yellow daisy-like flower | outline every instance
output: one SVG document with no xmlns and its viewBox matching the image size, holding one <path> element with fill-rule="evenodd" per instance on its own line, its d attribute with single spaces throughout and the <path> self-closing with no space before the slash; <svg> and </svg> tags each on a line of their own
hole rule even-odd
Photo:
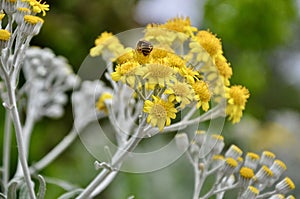
<svg viewBox="0 0 300 199">
<path fill-rule="evenodd" d="M 170 52 L 166 58 L 165 57 L 167 64 L 168 62 L 168 66 L 180 69 L 181 68 L 185 67 L 186 63 L 185 60 L 184 60 L 179 56 L 175 54 L 171 53 Z"/>
<path fill-rule="evenodd" d="M 232 74 L 232 69 L 228 63 L 226 59 L 223 55 L 217 55 L 215 58 L 215 64 L 218 70 L 220 75 L 224 78 L 224 82 L 226 86 L 229 86 L 230 83 L 229 80 L 231 78 Z"/>
<path fill-rule="evenodd" d="M 147 122 L 151 124 L 153 127 L 156 126 L 158 127 L 161 132 L 165 126 L 169 126 L 171 123 L 171 119 L 175 119 L 176 117 L 177 109 L 175 108 L 173 103 L 169 101 L 166 101 L 158 97 L 154 96 L 152 96 L 152 97 L 154 101 L 146 100 L 144 104 L 144 109 L 142 110 L 146 113 L 148 113 Z"/>
<path fill-rule="evenodd" d="M 193 85 L 192 83 L 192 87 L 194 90 L 195 94 L 195 98 L 198 102 L 197 103 L 197 108 L 203 107 L 201 108 L 205 111 L 207 111 L 209 108 L 209 102 L 211 98 L 211 91 L 210 93 L 208 85 L 205 81 L 201 80 L 198 80 L 200 81 L 196 81 Z"/>
<path fill-rule="evenodd" d="M 189 17 L 183 18 L 185 17 L 177 17 L 169 20 L 164 24 L 161 27 L 178 32 L 180 32 L 186 34 L 188 36 L 192 37 L 197 30 L 197 28 L 191 26 L 190 18 Z M 183 38 L 182 38 L 182 39 L 186 40 Z"/>
<path fill-rule="evenodd" d="M 108 110 L 105 104 L 105 100 L 112 99 L 112 95 L 110 93 L 106 93 L 106 92 L 102 94 L 98 99 L 97 103 L 96 104 L 96 108 L 100 111 L 104 111 L 107 115 L 108 111 Z"/>
<path fill-rule="evenodd" d="M 159 42 L 156 43 L 159 43 L 159 47 L 164 47 L 167 49 L 169 49 L 169 47 L 176 38 L 176 33 L 174 32 L 169 31 L 159 25 L 155 24 L 150 24 L 146 26 L 145 39 L 148 41 L 154 40 Z M 158 47 L 157 45 L 156 47 Z"/>
<path fill-rule="evenodd" d="M 123 54 L 124 54 L 125 50 L 123 46 L 120 42 L 118 38 L 111 33 L 105 32 L 103 32 L 95 41 L 95 47 L 91 48 L 90 51 L 90 55 L 93 57 L 101 55 L 106 49 L 114 55 L 114 57 L 118 57 Z"/>
<path fill-rule="evenodd" d="M 137 67 L 140 66 L 139 63 L 138 63 L 134 61 L 129 61 L 122 64 L 117 65 L 115 70 L 116 71 L 111 73 L 112 80 L 117 81 L 122 81 L 123 83 L 127 83 L 132 87 L 134 87 L 136 76 L 135 72 Z"/>
<path fill-rule="evenodd" d="M 229 117 L 229 120 L 231 120 L 233 124 L 239 122 L 242 116 L 242 113 L 245 108 L 245 103 L 246 105 L 247 100 L 250 96 L 250 94 L 247 88 L 244 87 L 239 85 L 235 85 L 237 86 L 232 86 L 231 88 L 227 88 L 226 96 L 228 104 L 227 105 L 226 109 L 226 113 Z"/>
<path fill-rule="evenodd" d="M 44 2 L 45 3 L 41 3 L 41 0 L 38 1 L 34 0 L 25 0 L 25 2 L 28 2 L 32 8 L 32 11 L 35 13 L 41 13 L 42 11 L 42 16 L 45 16 L 46 15 L 46 11 L 49 11 L 49 5 Z"/>
<path fill-rule="evenodd" d="M 184 107 L 192 102 L 194 98 L 194 92 L 190 84 L 183 82 L 176 81 L 174 84 L 169 86 L 168 89 L 166 89 L 164 93 L 169 95 L 169 101 L 173 102 L 174 101 L 180 103 L 180 108 L 183 109 Z"/>
<path fill-rule="evenodd" d="M 179 72 L 181 76 L 185 77 L 188 83 L 193 84 L 195 83 L 195 80 L 199 80 L 200 75 L 198 71 L 193 70 L 192 68 L 184 67 L 182 68 L 181 68 Z"/>
<path fill-rule="evenodd" d="M 152 50 L 150 55 L 152 59 L 156 60 L 157 59 L 162 59 L 168 56 L 169 56 L 169 52 L 168 51 L 164 49 L 158 48 L 154 47 L 156 48 L 152 48 L 154 49 Z"/>
<path fill-rule="evenodd" d="M 136 70 L 136 75 L 142 76 L 145 80 L 146 79 L 149 84 L 157 84 L 161 87 L 163 87 L 167 84 L 173 80 L 174 81 L 176 80 L 175 73 L 176 75 L 176 71 L 172 68 L 161 64 L 147 64 L 147 65 L 143 67 Z"/>
<path fill-rule="evenodd" d="M 8 41 L 10 39 L 11 33 L 10 32 L 6 30 L 0 29 L 0 41 Z"/>
<path fill-rule="evenodd" d="M 129 61 L 134 61 L 134 57 L 135 51 L 133 50 L 129 50 L 129 51 L 121 55 L 114 60 L 115 61 L 119 64 L 121 64 L 125 63 Z"/>
<path fill-rule="evenodd" d="M 208 31 L 202 30 L 198 32 L 196 36 L 196 39 L 209 54 L 213 57 L 215 56 L 223 53 L 222 49 L 222 45 L 220 39 L 218 39 L 215 35 Z"/>
</svg>

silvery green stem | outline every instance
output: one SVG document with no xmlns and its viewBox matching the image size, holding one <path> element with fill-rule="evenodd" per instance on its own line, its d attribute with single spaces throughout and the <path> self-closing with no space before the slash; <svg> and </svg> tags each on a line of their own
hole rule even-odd
<svg viewBox="0 0 300 199">
<path fill-rule="evenodd" d="M 201 171 L 199 169 L 198 160 L 193 163 L 194 171 L 194 177 L 195 181 L 194 186 L 194 190 L 193 199 L 198 199 L 200 194 L 201 188 Z"/>
<path fill-rule="evenodd" d="M 128 153 L 134 150 L 138 143 L 142 140 L 142 136 L 141 135 L 145 134 L 144 125 L 145 127 L 146 119 L 144 118 L 138 129 L 134 135 L 125 143 L 124 147 L 120 149 L 116 152 L 112 158 L 110 167 L 111 166 L 113 168 L 120 167 L 121 164 L 124 159 Z M 93 192 L 98 188 L 96 187 L 101 186 L 102 182 L 106 183 L 106 187 L 108 185 L 106 181 L 107 177 L 109 177 L 112 172 L 118 172 L 107 168 L 103 168 L 103 169 L 100 174 L 97 175 L 97 176 L 84 190 L 76 199 L 86 199 L 91 197 L 91 194 L 96 195 L 100 193 L 99 192 L 97 193 Z"/>
<path fill-rule="evenodd" d="M 10 163 L 10 155 L 11 149 L 10 151 L 11 145 L 11 120 L 10 115 L 8 110 L 6 110 L 5 117 L 5 127 L 4 131 L 3 148 L 3 180 L 4 194 L 7 195 L 7 191 L 9 179 Z"/>
<path fill-rule="evenodd" d="M 27 109 L 26 120 L 25 124 L 23 128 L 23 133 L 24 143 L 26 158 L 27 160 L 28 158 L 29 149 L 30 145 L 30 141 L 33 127 L 35 122 L 34 120 L 34 116 L 30 113 L 29 114 L 30 110 L 31 109 Z M 20 161 L 18 161 L 18 164 L 17 169 L 15 175 L 17 177 L 22 175 L 22 167 Z"/>
<path fill-rule="evenodd" d="M 8 98 L 9 104 L 8 104 L 11 114 L 12 120 L 14 124 L 16 136 L 17 144 L 18 148 L 19 160 L 21 164 L 25 181 L 28 188 L 30 199 L 35 199 L 36 198 L 31 180 L 29 169 L 27 161 L 26 154 L 23 137 L 22 132 L 22 128 L 17 107 L 16 101 L 15 90 L 10 80 L 6 74 L 7 79 L 6 77 L 5 81 L 6 85 L 8 94 Z"/>
</svg>

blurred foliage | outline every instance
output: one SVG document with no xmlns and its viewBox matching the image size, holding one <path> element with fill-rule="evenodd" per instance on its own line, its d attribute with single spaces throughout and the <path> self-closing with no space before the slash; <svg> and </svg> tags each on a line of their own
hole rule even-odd
<svg viewBox="0 0 300 199">
<path fill-rule="evenodd" d="M 234 71 L 232 82 L 238 82 L 248 87 L 251 93 L 250 99 L 245 112 L 261 120 L 266 120 L 267 113 L 271 108 L 288 107 L 300 111 L 300 95 L 295 88 L 286 84 L 275 69 L 276 61 L 276 50 L 287 48 L 296 35 L 294 30 L 297 19 L 296 1 L 290 0 L 207 0 L 204 9 L 204 23 L 197 26 L 201 29 L 209 29 L 222 39 L 225 55 L 231 63 Z M 117 33 L 140 26 L 133 17 L 137 0 L 78 0 L 66 1 L 48 0 L 51 10 L 45 17 L 45 23 L 40 34 L 32 40 L 32 44 L 53 49 L 56 54 L 65 56 L 76 71 L 88 53 L 98 35 L 104 31 Z M 193 183 L 192 169 L 183 157 L 177 162 L 161 171 L 145 174 L 127 174 L 121 173 L 111 185 L 99 198 L 125 198 L 135 194 L 137 198 L 149 199 L 154 198 L 189 198 L 192 193 Z M 54 176 L 68 180 L 76 185 L 85 186 L 96 173 L 93 164 L 94 159 L 77 140 L 62 156 L 41 173 L 46 176 Z M 72 121 L 72 112 L 69 104 L 66 113 L 62 120 L 50 121 L 46 119 L 40 123 L 34 130 L 30 157 L 31 161 L 36 161 L 59 141 L 69 131 Z M 63 189 L 49 183 L 47 193 L 47 198 L 52 199 L 63 193 Z M 13 148 L 12 173 L 16 163 L 16 148 Z M 229 137 L 234 142 L 239 142 L 233 136 Z M 1 119 L 4 114 L 1 108 Z M 2 118 L 0 126 L 3 130 Z"/>
<path fill-rule="evenodd" d="M 259 1 L 253 0 L 246 0 L 242 1 L 236 0 L 210 0 L 205 4 L 204 27 L 209 29 L 221 38 L 225 50 L 225 54 L 231 63 L 233 70 L 233 74 L 232 82 L 239 82 L 246 86 L 250 91 L 251 95 L 249 103 L 247 105 L 246 111 L 261 119 L 265 119 L 268 109 L 283 106 L 295 108 L 296 99 L 283 97 L 287 92 L 286 87 L 275 69 L 273 61 L 276 50 L 280 50 L 290 44 L 295 38 L 295 27 L 297 19 L 297 8 L 295 0 L 263 0 Z M 297 108 L 300 110 L 299 102 Z M 282 95 L 278 96 L 279 91 Z"/>
</svg>

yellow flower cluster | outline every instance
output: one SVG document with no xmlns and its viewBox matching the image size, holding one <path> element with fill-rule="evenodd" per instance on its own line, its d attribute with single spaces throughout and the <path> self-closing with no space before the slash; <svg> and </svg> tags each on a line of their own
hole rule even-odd
<svg viewBox="0 0 300 199">
<path fill-rule="evenodd" d="M 230 87 L 229 80 L 232 74 L 231 68 L 223 54 L 221 42 L 215 35 L 208 31 L 203 30 L 199 31 L 191 25 L 189 18 L 178 17 L 173 19 L 168 20 L 165 24 L 151 24 L 146 27 L 144 37 L 139 41 L 136 49 L 125 49 L 118 39 L 110 33 L 103 32 L 95 42 L 95 46 L 90 51 L 91 56 L 103 55 L 106 50 L 115 56 L 110 57 L 114 64 L 114 70 L 111 74 L 112 80 L 126 84 L 135 90 L 135 96 L 144 101 L 144 112 L 148 115 L 147 122 L 154 126 L 156 126 L 162 131 L 164 127 L 171 124 L 171 119 L 176 119 L 176 114 L 185 108 L 195 106 L 205 111 L 210 110 L 212 100 L 217 101 L 217 97 L 226 98 L 228 103 L 226 112 L 230 119 L 234 123 L 239 121 L 242 116 L 242 112 L 249 97 L 249 93 L 246 88 L 239 86 Z"/>
</svg>

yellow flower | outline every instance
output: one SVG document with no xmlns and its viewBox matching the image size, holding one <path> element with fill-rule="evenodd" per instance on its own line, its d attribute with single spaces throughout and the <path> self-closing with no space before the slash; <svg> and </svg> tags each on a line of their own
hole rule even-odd
<svg viewBox="0 0 300 199">
<path fill-rule="evenodd" d="M 96 104 L 96 108 L 100 111 L 105 111 L 103 112 L 108 113 L 108 110 L 105 104 L 105 100 L 112 99 L 112 95 L 110 93 L 106 93 L 106 92 L 104 93 L 99 97 L 97 102 Z"/>
<path fill-rule="evenodd" d="M 200 81 L 196 81 L 193 85 L 192 83 L 192 87 L 194 90 L 195 94 L 195 98 L 198 102 L 197 103 L 197 108 L 203 107 L 201 108 L 205 111 L 207 111 L 209 108 L 209 102 L 211 98 L 211 91 L 210 93 L 208 85 L 205 81 L 201 80 L 198 80 Z"/>
<path fill-rule="evenodd" d="M 221 42 L 215 35 L 208 31 L 202 30 L 203 31 L 199 31 L 196 36 L 196 39 L 209 54 L 213 57 L 219 54 L 223 54 Z"/>
<path fill-rule="evenodd" d="M 197 31 L 197 28 L 192 26 L 190 20 L 187 16 L 186 18 L 182 17 L 177 17 L 167 21 L 165 24 L 150 24 L 146 27 L 146 31 L 145 38 L 148 40 L 153 40 L 160 41 L 158 42 L 166 45 L 169 46 L 177 39 L 182 42 L 186 40 L 190 37 L 193 37 L 195 32 Z"/>
<path fill-rule="evenodd" d="M 193 84 L 195 83 L 195 80 L 199 80 L 200 75 L 198 71 L 193 70 L 192 68 L 184 67 L 180 69 L 179 73 L 184 77 L 185 77 L 188 83 Z"/>
<path fill-rule="evenodd" d="M 184 107 L 192 102 L 194 98 L 194 92 L 191 86 L 191 85 L 188 84 L 183 82 L 175 81 L 176 82 L 172 85 L 168 85 L 170 86 L 165 90 L 165 94 L 168 94 L 169 96 L 169 101 L 173 102 L 175 99 L 175 101 L 180 103 L 180 108 L 183 109 Z"/>
<path fill-rule="evenodd" d="M 149 124 L 150 122 L 153 127 L 157 126 L 161 132 L 165 126 L 169 126 L 171 123 L 171 119 L 175 119 L 177 111 L 172 102 L 168 101 L 166 101 L 158 97 L 154 96 L 152 96 L 152 97 L 154 101 L 146 100 L 144 104 L 144 109 L 142 110 L 146 113 L 148 113 L 147 121 Z"/>
<path fill-rule="evenodd" d="M 114 57 L 118 57 L 126 52 L 126 50 L 120 42 L 118 38 L 111 33 L 105 32 L 103 32 L 95 41 L 95 47 L 91 48 L 90 51 L 90 55 L 93 57 L 98 56 L 104 53 L 105 51 L 106 50 L 111 53 L 112 53 Z"/>
<path fill-rule="evenodd" d="M 47 15 L 46 14 L 46 11 L 49 11 L 49 5 L 44 2 L 45 3 L 41 3 L 41 0 L 38 1 L 34 0 L 23 0 L 23 2 L 28 2 L 32 8 L 32 11 L 35 13 L 41 13 L 41 11 L 43 16 Z"/>
<path fill-rule="evenodd" d="M 6 30 L 0 29 L 0 41 L 8 41 L 10 39 L 11 33 L 10 32 Z"/>
<path fill-rule="evenodd" d="M 156 60 L 157 59 L 161 59 L 166 57 L 169 56 L 169 52 L 167 50 L 159 48 L 154 47 L 150 55 L 152 59 Z"/>
<path fill-rule="evenodd" d="M 189 17 L 183 18 L 185 17 L 177 17 L 169 20 L 164 24 L 161 27 L 178 32 L 180 32 L 186 34 L 188 36 L 193 36 L 194 32 L 198 31 L 197 30 L 197 28 L 191 26 L 190 18 Z M 183 39 L 185 40 L 184 37 Z"/>
<path fill-rule="evenodd" d="M 117 65 L 115 70 L 116 71 L 111 73 L 112 80 L 116 81 L 120 81 L 120 79 L 123 83 L 127 83 L 132 87 L 134 87 L 136 76 L 135 74 L 136 70 L 137 67 L 140 66 L 139 63 L 138 63 L 134 61 L 129 61 L 122 64 Z"/>
<path fill-rule="evenodd" d="M 166 58 L 165 58 L 168 65 L 168 66 L 180 69 L 181 68 L 185 67 L 186 63 L 185 60 L 184 60 L 179 56 L 175 54 L 171 53 L 170 52 Z"/>
<path fill-rule="evenodd" d="M 157 84 L 161 87 L 163 87 L 170 82 L 176 80 L 175 74 L 176 72 L 173 68 L 160 64 L 147 64 L 147 65 L 141 68 L 138 69 L 140 70 L 136 70 L 136 75 L 142 76 L 145 80 L 146 78 L 149 84 Z"/>
<path fill-rule="evenodd" d="M 237 86 L 232 86 L 231 88 L 227 88 L 226 96 L 227 100 L 226 114 L 229 116 L 229 120 L 232 120 L 232 123 L 236 123 L 239 122 L 242 116 L 242 113 L 245 108 L 245 104 L 246 104 L 248 97 L 249 99 L 250 94 L 247 88 L 244 87 L 239 85 L 235 85 Z"/>
<path fill-rule="evenodd" d="M 115 61 L 119 64 L 121 64 L 125 63 L 129 61 L 133 61 L 134 59 L 134 55 L 135 51 L 133 50 L 131 50 L 123 54 L 116 58 L 117 59 L 113 61 Z"/>
<path fill-rule="evenodd" d="M 215 57 L 215 64 L 218 70 L 220 75 L 224 78 L 224 82 L 226 86 L 229 86 L 230 83 L 229 80 L 231 78 L 232 74 L 232 69 L 224 56 L 220 54 Z"/>
</svg>

